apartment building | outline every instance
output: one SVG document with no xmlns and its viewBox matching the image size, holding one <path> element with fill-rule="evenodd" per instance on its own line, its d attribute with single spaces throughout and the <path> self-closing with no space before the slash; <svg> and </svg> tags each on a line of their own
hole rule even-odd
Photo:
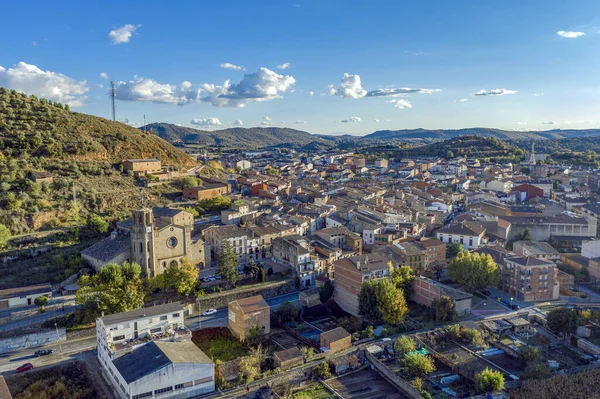
<svg viewBox="0 0 600 399">
<path fill-rule="evenodd" d="M 226 241 L 237 256 L 239 263 L 245 263 L 250 260 L 249 255 L 252 251 L 252 259 L 254 259 L 259 248 L 259 238 L 253 235 L 249 236 L 247 230 L 234 225 L 229 225 L 225 226 L 212 226 L 204 230 L 205 241 L 210 245 L 212 257 L 216 259 L 221 252 Z"/>
<path fill-rule="evenodd" d="M 484 243 L 484 236 L 486 229 L 476 223 L 465 221 L 466 222 L 457 223 L 450 225 L 441 229 L 436 232 L 436 238 L 442 242 L 447 243 L 461 243 L 465 249 L 476 249 Z"/>
<path fill-rule="evenodd" d="M 503 290 L 519 301 L 525 302 L 549 300 L 559 299 L 559 284 L 554 263 L 549 261 L 529 256 L 507 257 L 501 267 L 500 283 Z"/>
<path fill-rule="evenodd" d="M 296 235 L 290 235 L 288 236 L 275 238 L 272 242 L 272 249 L 273 259 L 277 262 L 287 265 L 295 272 L 300 279 L 301 288 L 313 287 L 316 283 L 316 277 L 325 271 L 317 269 L 317 257 L 312 254 L 313 250 L 307 237 Z"/>
</svg>

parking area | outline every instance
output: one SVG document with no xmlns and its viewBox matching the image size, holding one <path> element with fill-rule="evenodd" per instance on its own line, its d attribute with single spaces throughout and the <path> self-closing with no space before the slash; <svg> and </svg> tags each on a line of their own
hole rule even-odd
<svg viewBox="0 0 600 399">
<path fill-rule="evenodd" d="M 365 369 L 337 378 L 331 379 L 326 381 L 327 385 L 334 389 L 342 398 L 347 399 L 402 399 L 407 397 L 401 393 L 378 373 L 371 369 Z"/>
</svg>

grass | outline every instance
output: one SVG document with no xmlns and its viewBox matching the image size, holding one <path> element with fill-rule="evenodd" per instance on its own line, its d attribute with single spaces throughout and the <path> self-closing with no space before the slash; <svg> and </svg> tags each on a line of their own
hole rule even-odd
<svg viewBox="0 0 600 399">
<path fill-rule="evenodd" d="M 227 327 L 218 327 L 214 328 L 207 328 L 193 332 L 192 341 L 210 358 L 215 361 L 227 362 L 245 356 L 249 353 L 248 348 L 238 340 L 232 336 Z"/>
<path fill-rule="evenodd" d="M 292 399 L 332 399 L 336 397 L 335 395 L 331 393 L 320 383 L 315 383 L 293 394 Z"/>
<path fill-rule="evenodd" d="M 23 374 L 7 376 L 6 380 L 14 399 L 96 399 L 101 397 L 94 387 L 85 367 L 82 363 L 76 362 L 77 363 L 60 366 L 57 366 L 37 371 L 30 371 Z"/>
</svg>

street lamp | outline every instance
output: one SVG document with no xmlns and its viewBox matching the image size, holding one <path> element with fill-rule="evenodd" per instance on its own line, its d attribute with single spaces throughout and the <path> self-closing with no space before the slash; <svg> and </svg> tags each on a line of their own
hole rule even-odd
<svg viewBox="0 0 600 399">
<path fill-rule="evenodd" d="M 60 338 L 58 330 L 57 324 L 55 321 L 55 326 L 57 338 L 59 345 L 59 353 L 61 357 L 63 355 L 62 350 L 62 346 L 60 340 Z"/>
<path fill-rule="evenodd" d="M 513 306 L 513 299 L 515 298 L 511 297 L 510 300 L 510 307 L 512 310 Z"/>
</svg>

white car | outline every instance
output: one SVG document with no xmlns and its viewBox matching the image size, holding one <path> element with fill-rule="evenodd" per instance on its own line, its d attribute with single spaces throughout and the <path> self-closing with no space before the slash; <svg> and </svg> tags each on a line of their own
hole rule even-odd
<svg viewBox="0 0 600 399">
<path fill-rule="evenodd" d="M 217 313 L 217 310 L 213 308 L 207 310 L 202 313 L 202 316 L 208 316 L 213 315 Z"/>
</svg>

